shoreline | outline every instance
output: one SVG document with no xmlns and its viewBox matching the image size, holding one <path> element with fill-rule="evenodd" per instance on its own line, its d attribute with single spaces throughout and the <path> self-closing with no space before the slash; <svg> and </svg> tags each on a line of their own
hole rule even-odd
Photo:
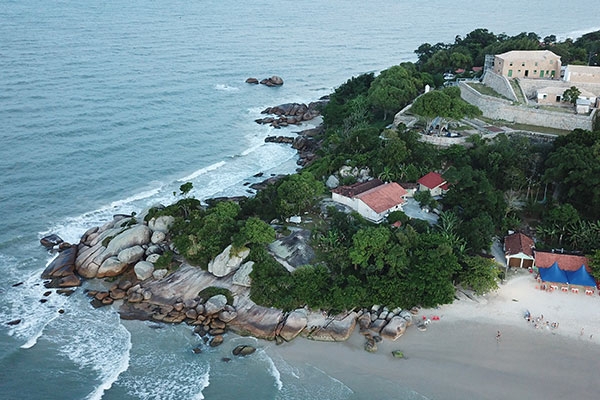
<svg viewBox="0 0 600 400">
<path fill-rule="evenodd" d="M 502 286 L 498 292 L 490 295 L 486 304 L 463 300 L 432 310 L 422 310 L 422 314 L 436 313 L 441 320 L 431 322 L 424 333 L 411 326 L 396 342 L 385 340 L 379 343 L 378 353 L 369 353 L 363 350 L 364 338 L 356 330 L 348 341 L 337 343 L 316 342 L 301 338 L 269 350 L 279 355 L 290 363 L 308 364 L 320 369 L 351 388 L 358 399 L 376 390 L 390 390 L 389 396 L 394 385 L 416 392 L 428 399 L 510 399 L 517 398 L 540 399 L 586 396 L 596 391 L 597 361 L 600 356 L 600 321 L 585 322 L 577 319 L 581 314 L 594 309 L 600 304 L 600 297 L 542 292 L 526 286 L 534 283 L 533 277 L 518 275 Z M 559 328 L 552 330 L 532 328 L 515 310 L 526 303 L 532 305 L 531 313 L 535 316 L 539 303 L 545 301 L 544 318 L 551 317 L 561 321 Z M 393 359 L 391 351 L 400 349 L 404 352 L 406 359 Z M 373 376 L 385 382 L 373 388 Z M 573 312 L 566 307 L 579 304 L 579 311 Z M 512 301 L 514 293 L 522 297 L 517 303 Z M 578 334 L 583 323 L 586 335 Z M 496 340 L 497 330 L 502 332 L 501 338 Z"/>
</svg>

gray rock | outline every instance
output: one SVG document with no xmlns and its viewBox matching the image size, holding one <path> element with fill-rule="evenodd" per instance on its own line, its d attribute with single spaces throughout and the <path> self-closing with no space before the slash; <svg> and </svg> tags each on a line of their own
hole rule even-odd
<svg viewBox="0 0 600 400">
<path fill-rule="evenodd" d="M 160 257 L 160 255 L 158 254 L 150 254 L 146 259 L 147 262 L 156 263 L 156 262 Z"/>
<path fill-rule="evenodd" d="M 250 251 L 247 247 L 235 253 L 233 251 L 232 245 L 229 245 L 226 249 L 213 260 L 210 261 L 208 267 L 208 271 L 217 277 L 223 277 L 237 270 L 245 258 L 249 255 Z"/>
<path fill-rule="evenodd" d="M 282 259 L 287 263 L 294 268 L 299 266 L 311 264 L 311 262 L 315 256 L 314 250 L 309 245 L 312 232 L 310 230 L 300 229 L 293 232 L 288 236 L 274 242 L 269 245 L 269 250 L 275 254 L 278 258 Z"/>
<path fill-rule="evenodd" d="M 306 329 L 309 330 L 307 337 L 312 340 L 325 341 L 346 341 L 353 332 L 356 325 L 357 316 L 357 312 L 352 312 L 338 316 L 334 318 L 327 318 L 323 324 L 319 326 L 311 326 L 310 319 Z"/>
<path fill-rule="evenodd" d="M 412 315 L 410 311 L 406 310 L 402 310 L 399 314 L 399 316 L 405 320 L 407 324 L 407 326 L 411 326 L 413 321 Z"/>
<path fill-rule="evenodd" d="M 94 259 L 94 262 L 101 265 L 104 260 L 112 256 L 115 256 L 125 249 L 138 245 L 142 246 L 148 244 L 150 239 L 151 231 L 146 225 L 135 225 L 112 238 L 108 244 L 105 251 Z"/>
<path fill-rule="evenodd" d="M 236 356 L 246 356 L 251 354 L 255 352 L 256 350 L 257 349 L 252 346 L 246 345 L 238 345 L 233 349 L 232 354 Z"/>
<path fill-rule="evenodd" d="M 138 279 L 142 281 L 147 279 L 151 277 L 153 273 L 154 269 L 154 267 L 152 263 L 145 261 L 140 261 L 134 265 L 134 271 Z"/>
<path fill-rule="evenodd" d="M 145 251 L 141 246 L 137 245 L 132 247 L 125 249 L 119 252 L 117 256 L 118 260 L 126 264 L 131 264 L 135 263 L 143 258 Z"/>
<path fill-rule="evenodd" d="M 307 324 L 308 320 L 307 313 L 305 309 L 296 309 L 288 314 L 283 326 L 278 335 L 286 341 L 291 341 L 296 337 L 303 331 Z"/>
<path fill-rule="evenodd" d="M 326 183 L 327 188 L 332 189 L 333 189 L 339 186 L 339 182 L 338 178 L 333 175 L 330 175 L 327 180 Z"/>
<path fill-rule="evenodd" d="M 213 296 L 208 299 L 204 305 L 204 315 L 212 315 L 218 313 L 223 310 L 223 309 L 227 303 L 227 298 L 223 295 L 218 295 Z"/>
<path fill-rule="evenodd" d="M 222 322 L 227 323 L 231 321 L 237 317 L 237 312 L 235 311 L 222 310 L 219 314 L 218 317 Z"/>
<path fill-rule="evenodd" d="M 232 278 L 232 282 L 237 285 L 247 287 L 251 287 L 251 280 L 250 275 L 253 269 L 254 263 L 253 261 L 249 261 L 242 264 L 238 270 L 235 273 Z"/>
<path fill-rule="evenodd" d="M 148 256 L 154 254 L 159 254 L 159 255 L 163 253 L 163 249 L 161 246 L 154 244 L 153 244 L 149 246 L 148 247 L 145 252 L 146 256 Z"/>
<path fill-rule="evenodd" d="M 158 270 L 154 270 L 152 274 L 153 278 L 158 280 L 162 279 L 166 276 L 168 272 L 167 269 L 156 269 Z"/>
<path fill-rule="evenodd" d="M 404 334 L 406 330 L 407 324 L 405 319 L 398 316 L 393 317 L 381 331 L 380 334 L 383 338 L 388 339 L 394 341 Z"/>
<path fill-rule="evenodd" d="M 151 242 L 155 244 L 160 243 L 164 241 L 166 237 L 166 235 L 164 232 L 160 231 L 154 231 L 151 237 Z"/>
<path fill-rule="evenodd" d="M 59 236 L 55 234 L 51 234 L 40 239 L 40 243 L 45 247 L 49 249 L 53 247 L 62 243 L 63 243 L 63 241 Z"/>
<path fill-rule="evenodd" d="M 116 257 L 108 257 L 102 264 L 99 268 L 96 274 L 96 278 L 112 277 L 120 275 L 127 267 L 128 264 L 121 261 Z"/>
<path fill-rule="evenodd" d="M 158 231 L 160 232 L 167 233 L 176 219 L 172 216 L 160 216 L 152 219 L 148 223 L 148 227 L 154 232 Z"/>
</svg>

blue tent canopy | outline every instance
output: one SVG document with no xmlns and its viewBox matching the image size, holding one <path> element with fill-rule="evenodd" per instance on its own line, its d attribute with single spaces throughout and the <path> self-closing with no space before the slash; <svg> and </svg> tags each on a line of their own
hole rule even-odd
<svg viewBox="0 0 600 400">
<path fill-rule="evenodd" d="M 567 272 L 568 280 L 570 284 L 585 286 L 596 286 L 596 283 L 594 279 L 587 271 L 584 264 L 579 269 L 575 271 L 571 271 Z"/>
<path fill-rule="evenodd" d="M 554 262 L 550 267 L 546 268 L 538 268 L 540 274 L 541 280 L 548 282 L 565 283 L 569 283 L 569 280 L 565 271 L 561 270 L 558 266 L 557 262 Z"/>
</svg>

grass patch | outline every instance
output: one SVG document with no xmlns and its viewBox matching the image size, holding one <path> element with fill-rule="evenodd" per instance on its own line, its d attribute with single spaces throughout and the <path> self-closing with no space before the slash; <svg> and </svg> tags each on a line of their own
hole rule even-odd
<svg viewBox="0 0 600 400">
<path fill-rule="evenodd" d="M 227 299 L 227 304 L 232 305 L 234 300 L 231 292 L 227 289 L 219 287 L 215 287 L 211 286 L 204 289 L 198 293 L 198 297 L 202 298 L 202 299 L 206 300 L 216 295 L 224 295 Z"/>
<path fill-rule="evenodd" d="M 510 83 L 517 98 L 518 102 L 523 104 L 527 104 L 527 102 L 525 98 L 524 97 L 519 84 L 514 78 L 513 80 L 509 80 Z"/>
<path fill-rule="evenodd" d="M 480 93 L 480 94 L 498 98 L 500 98 L 505 100 L 512 101 L 512 100 L 504 96 L 497 92 L 493 89 L 481 83 L 467 83 L 467 85 L 468 85 Z"/>
</svg>

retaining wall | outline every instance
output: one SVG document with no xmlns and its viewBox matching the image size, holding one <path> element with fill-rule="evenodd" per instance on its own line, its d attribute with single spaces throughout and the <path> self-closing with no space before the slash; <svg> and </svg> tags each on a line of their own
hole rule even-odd
<svg viewBox="0 0 600 400">
<path fill-rule="evenodd" d="M 484 116 L 488 118 L 516 123 L 546 127 L 569 131 L 576 129 L 593 130 L 593 123 L 597 109 L 590 115 L 579 115 L 562 112 L 555 112 L 537 109 L 523 105 L 513 105 L 510 101 L 481 94 L 473 88 L 460 81 L 461 96 L 464 100 L 480 108 Z"/>
</svg>

